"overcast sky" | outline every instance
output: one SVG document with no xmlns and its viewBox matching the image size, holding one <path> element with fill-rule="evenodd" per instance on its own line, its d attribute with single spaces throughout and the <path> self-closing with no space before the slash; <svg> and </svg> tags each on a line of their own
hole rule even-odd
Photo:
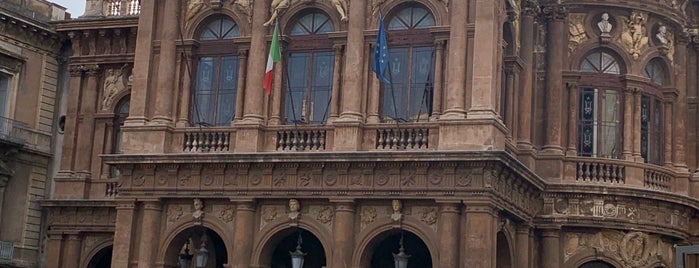
<svg viewBox="0 0 699 268">
<path fill-rule="evenodd" d="M 71 15 L 72 18 L 76 18 L 80 16 L 84 13 L 85 9 L 86 0 L 48 0 L 50 1 L 67 8 L 67 10 Z"/>
</svg>

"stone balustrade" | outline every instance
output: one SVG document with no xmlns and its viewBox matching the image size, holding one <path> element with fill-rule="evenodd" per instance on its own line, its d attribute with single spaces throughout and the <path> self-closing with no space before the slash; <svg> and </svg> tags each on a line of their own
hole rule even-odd
<svg viewBox="0 0 699 268">
<path fill-rule="evenodd" d="M 607 159 L 583 158 L 579 158 L 575 160 L 576 172 L 575 180 L 581 182 L 587 182 L 611 184 L 626 184 L 626 168 L 624 165 L 612 162 Z"/>
<path fill-rule="evenodd" d="M 222 152 L 228 152 L 230 149 L 232 130 L 227 130 L 204 128 L 194 128 L 192 129 L 188 129 L 183 132 L 178 132 L 175 139 L 181 146 L 180 152 L 195 153 Z"/>
<path fill-rule="evenodd" d="M 314 128 L 308 129 L 302 129 L 297 128 L 290 130 L 278 130 L 276 133 L 275 151 L 322 151 L 326 149 L 327 131 L 323 129 L 318 129 Z"/>
<path fill-rule="evenodd" d="M 387 128 L 381 128 L 376 130 L 376 136 L 375 149 L 384 150 L 398 150 L 402 149 L 409 150 L 429 149 L 429 129 L 422 127 L 410 127 L 402 128 L 399 126 L 391 126 Z"/>
<path fill-rule="evenodd" d="M 644 187 L 649 189 L 663 191 L 668 192 L 672 192 L 672 184 L 674 176 L 671 171 L 664 169 L 665 168 L 649 166 L 644 169 L 644 177 L 643 181 Z"/>
</svg>

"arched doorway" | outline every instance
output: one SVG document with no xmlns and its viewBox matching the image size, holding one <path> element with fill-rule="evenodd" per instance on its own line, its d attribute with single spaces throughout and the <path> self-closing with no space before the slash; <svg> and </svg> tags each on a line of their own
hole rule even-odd
<svg viewBox="0 0 699 268">
<path fill-rule="evenodd" d="M 170 243 L 166 252 L 164 261 L 167 267 L 180 267 L 178 262 L 183 255 L 187 255 L 185 252 L 192 256 L 191 267 L 195 267 L 194 259 L 197 253 L 206 250 L 208 258 L 207 257 L 206 268 L 223 268 L 228 262 L 228 253 L 223 239 L 214 231 L 205 227 L 191 227 L 179 233 Z"/>
<path fill-rule="evenodd" d="M 593 262 L 588 262 L 580 266 L 580 268 L 615 268 L 614 266 L 605 262 L 601 261 L 591 261 Z"/>
<path fill-rule="evenodd" d="M 111 266 L 112 252 L 113 248 L 112 246 L 108 246 L 98 251 L 91 259 L 87 267 L 90 268 L 110 268 Z"/>
<path fill-rule="evenodd" d="M 261 267 L 284 268 L 291 268 L 291 252 L 295 252 L 298 247 L 301 252 L 305 253 L 303 268 L 322 268 L 327 266 L 325 251 L 321 242 L 315 235 L 308 231 L 300 228 L 292 228 L 279 232 L 270 242 L 270 246 L 274 249 L 268 263 Z"/>
<path fill-rule="evenodd" d="M 505 235 L 502 231 L 497 234 L 497 253 L 496 268 L 511 268 L 512 266 L 510 250 L 510 245 Z"/>
<path fill-rule="evenodd" d="M 408 268 L 432 268 L 432 257 L 425 243 L 416 235 L 411 232 L 403 230 L 391 230 L 383 233 L 374 238 L 369 245 L 367 249 L 372 251 L 370 266 L 372 268 L 377 268 L 394 267 L 394 254 L 400 253 L 401 239 L 405 254 L 409 255 L 408 262 Z"/>
</svg>

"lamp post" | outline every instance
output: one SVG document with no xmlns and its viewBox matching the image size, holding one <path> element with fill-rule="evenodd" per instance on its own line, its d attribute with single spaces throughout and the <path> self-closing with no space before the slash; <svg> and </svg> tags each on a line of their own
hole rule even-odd
<svg viewBox="0 0 699 268">
<path fill-rule="evenodd" d="M 304 257 L 307 253 L 301 252 L 301 248 L 302 240 L 300 232 L 297 240 L 297 244 L 296 249 L 294 252 L 290 252 L 292 264 L 292 268 L 303 268 L 304 261 Z"/>
<path fill-rule="evenodd" d="M 399 243 L 400 247 L 399 252 L 398 254 L 393 254 L 394 258 L 394 260 L 395 268 L 407 268 L 408 264 L 408 260 L 411 256 L 406 254 L 404 251 L 403 242 L 403 237 L 401 233 L 401 237 Z"/>
<path fill-rule="evenodd" d="M 179 267 L 182 268 L 189 268 L 191 267 L 191 263 L 193 256 L 193 255 L 189 253 L 189 251 L 188 244 L 189 246 L 189 242 L 188 240 L 185 244 L 185 247 L 184 252 L 179 254 Z"/>
<path fill-rule="evenodd" d="M 198 268 L 202 268 L 206 267 L 208 259 L 208 251 L 205 246 L 206 238 L 204 235 L 202 238 L 202 242 L 199 250 L 197 251 L 196 256 L 196 267 Z"/>
</svg>

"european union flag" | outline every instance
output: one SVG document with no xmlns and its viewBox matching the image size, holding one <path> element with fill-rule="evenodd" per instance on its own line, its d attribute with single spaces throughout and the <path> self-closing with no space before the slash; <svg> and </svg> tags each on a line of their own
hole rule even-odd
<svg viewBox="0 0 699 268">
<path fill-rule="evenodd" d="M 387 45 L 386 35 L 384 30 L 384 26 L 383 17 L 380 18 L 380 23 L 376 41 L 374 48 L 373 67 L 373 71 L 376 75 L 377 79 L 384 83 L 391 83 L 389 79 L 387 79 L 384 75 L 386 68 L 387 70 L 389 59 L 388 60 L 389 55 Z"/>
</svg>

